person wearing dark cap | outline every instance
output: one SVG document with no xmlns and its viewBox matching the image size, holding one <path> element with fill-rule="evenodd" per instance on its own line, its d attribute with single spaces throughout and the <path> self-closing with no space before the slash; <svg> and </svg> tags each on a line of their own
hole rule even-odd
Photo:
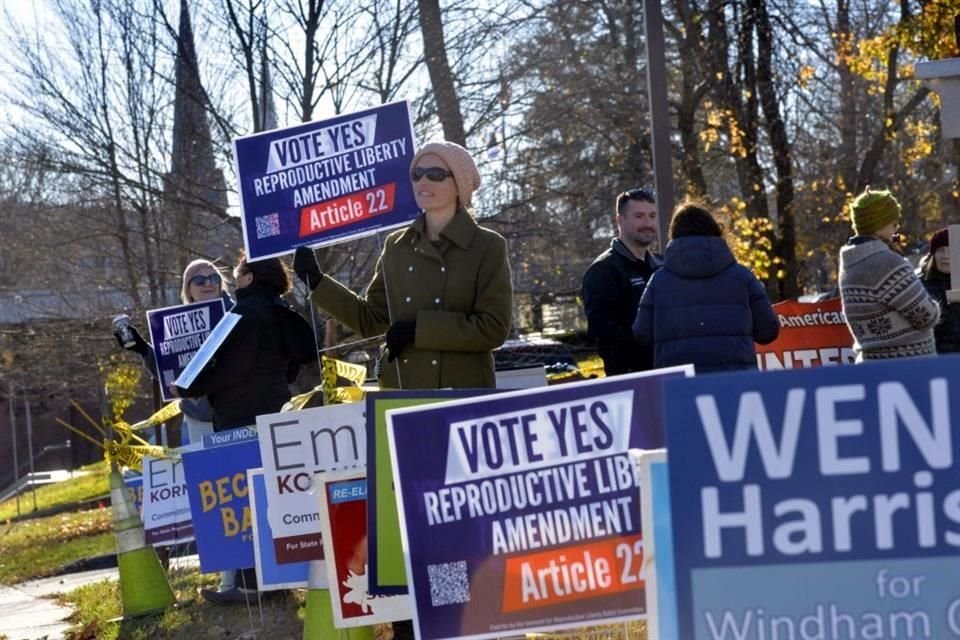
<svg viewBox="0 0 960 640">
<path fill-rule="evenodd" d="M 933 330 L 940 317 L 940 307 L 929 295 L 908 261 L 892 249 L 892 243 L 901 219 L 901 206 L 889 191 L 874 191 L 868 188 L 850 204 L 850 213 L 854 234 L 841 249 L 839 259 L 839 286 L 846 322 L 855 340 L 854 347 L 857 363 L 864 360 L 927 356 L 936 354 Z"/>
<path fill-rule="evenodd" d="M 312 303 L 364 337 L 385 334 L 386 347 L 378 367 L 381 387 L 415 389 L 495 387 L 495 371 L 492 351 L 506 340 L 512 324 L 512 283 L 505 238 L 493 231 L 478 225 L 471 212 L 472 195 L 480 185 L 481 176 L 470 153 L 458 144 L 442 141 L 425 144 L 412 160 L 410 178 L 421 213 L 411 225 L 388 236 L 365 295 L 360 296 L 321 271 L 312 249 L 299 247 L 294 257 L 294 271 L 312 291 Z"/>
<path fill-rule="evenodd" d="M 590 336 L 596 341 L 606 376 L 649 370 L 653 367 L 653 351 L 650 346 L 634 341 L 631 329 L 641 297 L 654 272 L 662 266 L 663 258 L 650 249 L 657 242 L 657 212 L 653 190 L 644 187 L 625 190 L 616 197 L 615 218 L 618 234 L 611 242 L 610 247 L 595 259 L 582 277 L 582 295 Z"/>
<path fill-rule="evenodd" d="M 941 313 L 940 321 L 934 328 L 934 335 L 937 353 L 949 353 L 960 352 L 960 303 L 949 303 L 946 294 L 951 287 L 949 241 L 948 229 L 942 228 L 931 237 L 928 254 L 921 260 L 920 278 L 931 297 L 940 305 Z"/>
</svg>

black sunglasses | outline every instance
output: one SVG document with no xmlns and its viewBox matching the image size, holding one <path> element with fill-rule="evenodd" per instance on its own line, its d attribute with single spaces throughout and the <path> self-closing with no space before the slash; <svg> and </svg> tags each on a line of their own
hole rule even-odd
<svg viewBox="0 0 960 640">
<path fill-rule="evenodd" d="M 453 177 L 453 173 L 440 167 L 416 167 L 411 172 L 411 179 L 413 182 L 417 182 L 425 176 L 429 180 L 435 182 L 443 182 L 445 179 Z"/>
<path fill-rule="evenodd" d="M 190 285 L 201 286 L 207 283 L 220 286 L 221 282 L 221 276 L 214 272 L 213 274 L 207 275 L 198 274 L 191 277 L 188 282 Z"/>
</svg>

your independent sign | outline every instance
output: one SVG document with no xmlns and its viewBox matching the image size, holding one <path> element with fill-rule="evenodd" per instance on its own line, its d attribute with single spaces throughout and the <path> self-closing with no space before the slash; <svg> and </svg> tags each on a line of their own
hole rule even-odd
<svg viewBox="0 0 960 640">
<path fill-rule="evenodd" d="M 333 118 L 234 139 L 234 152 L 240 191 L 243 230 L 247 255 L 253 260 L 285 254 L 302 245 L 323 246 L 403 225 L 419 214 L 409 176 L 415 143 L 407 102 L 397 102 Z"/>
<path fill-rule="evenodd" d="M 960 357 L 943 356 L 811 370 L 705 376 L 664 385 L 671 504 L 679 637 L 697 640 L 810 639 L 850 640 L 906 638 L 943 640 L 960 637 L 960 438 L 955 425 L 960 424 Z"/>
<path fill-rule="evenodd" d="M 641 618 L 646 614 L 639 495 L 629 449 L 661 447 L 661 383 L 668 378 L 692 374 L 692 368 L 676 368 L 560 386 L 545 390 L 527 390 L 387 412 L 394 478 L 398 490 L 406 565 L 415 611 L 414 620 L 422 640 L 446 638 L 487 638 Z"/>
</svg>

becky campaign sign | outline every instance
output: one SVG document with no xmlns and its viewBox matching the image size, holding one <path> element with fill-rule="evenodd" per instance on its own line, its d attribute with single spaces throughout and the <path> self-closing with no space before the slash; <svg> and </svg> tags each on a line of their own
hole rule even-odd
<svg viewBox="0 0 960 640">
<path fill-rule="evenodd" d="M 559 386 L 546 390 L 526 390 L 417 408 L 391 411 L 387 414 L 406 563 L 419 638 L 491 638 L 534 630 L 549 630 L 640 618 L 646 613 L 639 494 L 629 448 L 654 448 L 662 445 L 661 385 L 664 380 L 692 374 L 692 367 L 675 368 Z"/>
<path fill-rule="evenodd" d="M 775 639 L 960 638 L 960 440 L 959 436 L 960 358 L 942 357 L 809 370 L 706 376 L 664 385 L 667 436 L 677 591 L 678 637 L 699 640 Z"/>
<path fill-rule="evenodd" d="M 243 231 L 247 256 L 254 260 L 284 254 L 301 245 L 323 246 L 402 225 L 415 218 L 419 211 L 408 174 L 415 151 L 408 103 L 398 102 L 337 117 L 234 139 L 234 149 L 241 201 Z"/>
<path fill-rule="evenodd" d="M 364 468 L 366 449 L 366 426 L 363 403 L 349 403 L 260 416 L 257 420 L 261 456 L 266 487 L 267 513 L 272 533 L 276 559 L 279 564 L 323 559 L 320 517 L 317 499 L 314 492 L 314 474 L 327 471 Z"/>
<path fill-rule="evenodd" d="M 778 338 L 768 345 L 755 345 L 758 369 L 771 370 L 854 364 L 853 338 L 845 322 L 840 297 L 813 303 L 801 302 L 793 300 L 772 305 L 781 328 Z"/>
<path fill-rule="evenodd" d="M 177 399 L 169 395 L 169 387 L 183 371 L 225 313 L 223 299 L 219 299 L 146 311 L 162 398 L 169 402 Z"/>
<path fill-rule="evenodd" d="M 204 445 L 209 448 L 184 453 L 182 458 L 195 535 L 202 572 L 223 571 L 254 566 L 253 534 L 247 471 L 261 466 L 260 452 L 252 429 L 237 429 L 204 436 Z"/>
</svg>

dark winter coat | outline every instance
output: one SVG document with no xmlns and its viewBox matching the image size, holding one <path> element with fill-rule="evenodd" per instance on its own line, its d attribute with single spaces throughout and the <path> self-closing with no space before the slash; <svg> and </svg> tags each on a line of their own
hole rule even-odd
<svg viewBox="0 0 960 640">
<path fill-rule="evenodd" d="M 589 334 L 597 342 L 599 354 L 604 363 L 604 370 L 607 375 L 613 375 L 648 370 L 653 367 L 653 351 L 651 345 L 642 345 L 634 340 L 631 330 L 643 292 L 652 275 L 662 264 L 662 257 L 648 252 L 644 260 L 638 260 L 619 239 L 615 239 L 608 250 L 598 256 L 585 273 L 582 282 L 582 292 Z"/>
<path fill-rule="evenodd" d="M 941 315 L 939 323 L 934 326 L 934 335 L 937 353 L 949 353 L 960 352 L 960 303 L 947 303 L 946 293 L 950 288 L 950 275 L 941 272 L 933 267 L 927 276 L 921 278 L 925 288 L 933 299 L 940 305 Z"/>
<path fill-rule="evenodd" d="M 405 348 L 394 362 L 380 361 L 381 386 L 387 388 L 421 389 L 494 387 L 496 383 L 492 350 L 502 345 L 511 328 L 512 306 L 512 283 L 505 239 L 495 232 L 478 225 L 468 211 L 461 207 L 441 233 L 439 243 L 428 240 L 423 214 L 411 226 L 388 235 L 373 277 L 364 296 L 359 296 L 329 276 L 323 278 L 312 293 L 313 303 L 364 337 L 382 335 L 394 321 L 416 321 L 415 343 Z"/>
<path fill-rule="evenodd" d="M 698 372 L 757 368 L 754 343 L 766 344 L 773 341 L 779 334 L 779 323 L 762 285 L 748 269 L 737 263 L 723 238 L 709 236 L 690 236 L 672 240 L 666 248 L 664 267 L 655 273 L 644 293 L 633 327 L 633 333 L 639 342 L 654 345 L 655 367 L 661 367 L 692 363 Z"/>
<path fill-rule="evenodd" d="M 214 431 L 254 424 L 258 415 L 278 412 L 290 397 L 288 385 L 295 380 L 300 365 L 316 359 L 316 347 L 311 327 L 296 311 L 269 289 L 255 283 L 236 291 L 237 302 L 231 312 L 242 317 L 213 358 L 190 387 L 180 394 L 186 397 L 207 396 L 213 408 Z"/>
</svg>

